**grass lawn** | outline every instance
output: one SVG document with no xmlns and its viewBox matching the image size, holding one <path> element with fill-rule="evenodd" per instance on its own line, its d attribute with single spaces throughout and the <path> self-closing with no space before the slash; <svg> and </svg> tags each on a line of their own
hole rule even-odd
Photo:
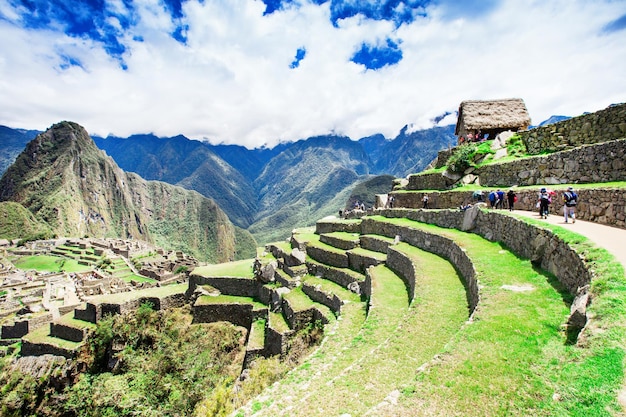
<svg viewBox="0 0 626 417">
<path fill-rule="evenodd" d="M 192 272 L 195 275 L 207 277 L 231 277 L 254 278 L 253 267 L 254 260 L 250 259 L 237 261 L 196 267 Z"/>
<path fill-rule="evenodd" d="M 91 266 L 83 265 L 79 265 L 76 260 L 60 257 L 48 255 L 34 255 L 32 256 L 24 256 L 15 261 L 14 264 L 17 268 L 24 270 L 29 270 L 33 269 L 42 272 L 82 272 L 92 270 Z"/>
</svg>

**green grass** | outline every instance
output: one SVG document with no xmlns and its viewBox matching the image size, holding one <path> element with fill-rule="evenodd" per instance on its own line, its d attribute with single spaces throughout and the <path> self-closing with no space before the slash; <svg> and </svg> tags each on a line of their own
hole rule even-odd
<svg viewBox="0 0 626 417">
<path fill-rule="evenodd" d="M 258 319 L 253 322 L 251 327 L 250 334 L 248 341 L 248 348 L 256 349 L 260 349 L 264 347 L 266 319 Z"/>
<path fill-rule="evenodd" d="M 592 287 L 597 295 L 590 309 L 592 324 L 583 347 L 569 345 L 562 327 L 568 315 L 570 296 L 563 292 L 555 278 L 535 269 L 528 260 L 519 259 L 498 244 L 488 242 L 476 235 L 424 225 L 405 219 L 388 219 L 383 221 L 418 228 L 453 238 L 465 249 L 478 270 L 481 287 L 481 300 L 472 325 L 466 326 L 448 346 L 446 354 L 441 360 L 417 375 L 401 400 L 400 415 L 414 415 L 411 410 L 426 403 L 440 415 L 454 415 L 463 410 L 472 410 L 468 415 L 495 416 L 506 415 L 604 415 L 617 412 L 616 392 L 620 389 L 623 377 L 625 308 L 623 301 L 626 288 L 623 271 L 603 249 L 586 247 L 585 238 L 563 232 L 558 235 L 597 259 L 597 278 Z M 534 291 L 522 292 L 503 290 L 502 285 L 532 286 Z"/>
<path fill-rule="evenodd" d="M 250 297 L 235 296 L 227 295 L 219 295 L 215 296 L 205 295 L 201 295 L 197 300 L 195 304 L 197 306 L 219 304 L 251 304 L 255 310 L 267 308 L 267 306 L 257 301 Z"/>
<path fill-rule="evenodd" d="M 72 351 L 78 349 L 82 344 L 82 342 L 74 342 L 50 336 L 50 330 L 49 325 L 45 325 L 37 329 L 28 333 L 23 339 L 31 342 L 32 343 L 39 344 L 43 343 L 48 344 Z"/>
<path fill-rule="evenodd" d="M 251 259 L 237 261 L 196 267 L 192 272 L 195 275 L 207 277 L 231 277 L 252 278 L 254 277 L 253 268 L 253 260 Z"/>
<path fill-rule="evenodd" d="M 270 327 L 280 333 L 285 333 L 290 330 L 289 326 L 282 314 L 273 312 L 269 312 L 268 315 L 269 327 Z"/>
<path fill-rule="evenodd" d="M 18 268 L 24 270 L 34 270 L 42 272 L 80 272 L 92 270 L 91 266 L 79 265 L 77 261 L 73 259 L 68 259 L 56 256 L 44 255 L 34 255 L 32 256 L 27 256 L 21 257 L 14 262 L 14 265 Z"/>
</svg>

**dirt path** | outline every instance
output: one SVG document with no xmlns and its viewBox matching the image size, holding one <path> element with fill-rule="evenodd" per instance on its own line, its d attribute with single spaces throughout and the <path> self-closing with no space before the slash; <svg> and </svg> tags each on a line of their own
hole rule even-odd
<svg viewBox="0 0 626 417">
<path fill-rule="evenodd" d="M 551 214 L 544 221 L 567 228 L 588 238 L 600 247 L 604 248 L 616 257 L 626 270 L 626 229 L 622 229 L 591 222 L 578 220 L 572 224 L 571 219 L 566 223 L 563 215 Z M 541 220 L 537 212 L 533 212 L 517 210 L 513 213 Z"/>
</svg>

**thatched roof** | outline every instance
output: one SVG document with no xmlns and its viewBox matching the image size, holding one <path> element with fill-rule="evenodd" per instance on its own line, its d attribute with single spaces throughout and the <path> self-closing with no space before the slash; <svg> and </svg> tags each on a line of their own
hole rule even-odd
<svg viewBox="0 0 626 417">
<path fill-rule="evenodd" d="M 457 122 L 455 132 L 456 135 L 461 135 L 473 131 L 481 130 L 485 131 L 494 129 L 511 130 L 515 131 L 526 128 L 530 125 L 531 120 L 523 100 L 518 98 L 511 99 L 491 100 L 469 100 L 461 102 L 459 109 Z"/>
</svg>

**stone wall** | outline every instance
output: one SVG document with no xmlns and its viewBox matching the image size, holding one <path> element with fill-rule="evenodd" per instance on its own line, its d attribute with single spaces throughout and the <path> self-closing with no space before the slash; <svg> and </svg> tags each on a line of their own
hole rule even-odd
<svg viewBox="0 0 626 417">
<path fill-rule="evenodd" d="M 538 154 L 544 151 L 556 151 L 587 144 L 604 142 L 626 137 L 626 104 L 619 104 L 591 114 L 584 115 L 549 125 L 529 130 L 521 133 L 522 138 L 530 154 Z"/>
<path fill-rule="evenodd" d="M 519 186 L 588 183 L 599 183 L 626 180 L 626 139 L 620 139 L 596 144 L 584 145 L 577 148 L 547 155 L 530 157 L 501 163 L 497 162 L 474 169 L 471 174 L 478 177 L 478 183 L 484 187 L 502 187 Z M 411 174 L 406 190 L 447 190 L 456 182 L 440 173 Z"/>
<path fill-rule="evenodd" d="M 69 359 L 75 357 L 77 352 L 72 350 L 66 349 L 46 343 L 39 342 L 37 343 L 33 343 L 27 340 L 23 339 L 22 342 L 20 353 L 21 356 L 39 356 L 43 355 L 48 354 L 56 356 L 62 356 Z"/>
<path fill-rule="evenodd" d="M 86 337 L 89 331 L 87 328 L 78 328 L 59 323 L 54 323 L 50 323 L 50 334 L 51 336 L 74 342 L 82 342 Z"/>
<path fill-rule="evenodd" d="M 192 306 L 193 323 L 210 323 L 222 321 L 227 321 L 237 326 L 241 326 L 250 329 L 253 318 L 253 304 L 243 304 L 235 303 L 233 304 L 210 304 L 196 305 Z"/>
<path fill-rule="evenodd" d="M 316 224 L 316 232 L 314 233 L 320 234 L 337 232 L 360 233 L 360 221 L 345 221 L 329 218 L 331 219 L 325 219 L 319 220 Z"/>
<path fill-rule="evenodd" d="M 224 294 L 237 296 L 252 297 L 258 296 L 259 290 L 261 283 L 255 279 L 236 277 L 208 277 L 192 274 L 189 276 L 190 287 L 205 285 L 209 285 L 217 289 Z"/>
<path fill-rule="evenodd" d="M 343 302 L 336 294 L 332 293 L 328 293 L 315 286 L 308 283 L 304 282 L 302 286 L 303 292 L 312 300 L 319 303 L 327 306 L 337 315 L 340 313 Z"/>
<path fill-rule="evenodd" d="M 622 188 L 609 188 L 585 189 L 574 189 L 579 198 L 575 216 L 579 219 L 615 227 L 626 228 L 626 189 Z M 443 192 L 415 192 L 400 192 L 394 193 L 398 208 L 421 208 L 423 195 L 429 194 L 429 206 L 434 209 L 451 209 L 472 202 L 472 191 L 462 192 L 453 191 Z M 518 200 L 515 204 L 515 209 L 529 211 L 535 211 L 540 187 L 532 189 L 516 190 Z M 562 215 L 563 205 L 563 194 L 565 190 L 555 190 L 556 194 L 550 207 L 550 214 Z M 485 200 L 488 193 L 486 189 Z"/>
<path fill-rule="evenodd" d="M 384 215 L 390 217 L 404 217 L 421 222 L 433 224 L 443 227 L 469 231 L 477 234 L 489 240 L 501 242 L 517 255 L 530 260 L 545 270 L 553 274 L 572 295 L 576 295 L 578 289 L 590 283 L 591 279 L 591 274 L 588 270 L 583 259 L 561 239 L 550 230 L 528 224 L 521 219 L 510 216 L 502 215 L 496 211 L 489 211 L 475 207 L 464 212 L 456 210 L 416 210 L 390 209 L 384 211 Z M 377 227 L 387 229 L 387 225 Z M 401 239 L 406 241 L 404 234 Z"/>
<path fill-rule="evenodd" d="M 389 246 L 387 256 L 387 267 L 391 269 L 395 274 L 402 278 L 408 291 L 409 297 L 409 304 L 413 301 L 415 294 L 416 279 L 415 266 L 409 257 L 397 249 L 393 246 Z"/>
<path fill-rule="evenodd" d="M 473 174 L 479 176 L 480 186 L 510 186 L 517 185 L 522 186 L 542 184 L 550 185 L 566 183 L 570 184 L 581 183 L 599 183 L 626 180 L 626 138 L 592 145 L 583 145 L 575 149 L 542 156 L 537 156 L 504 163 L 495 163 L 476 169 Z"/>
<path fill-rule="evenodd" d="M 344 252 L 338 252 L 327 250 L 314 246 L 308 246 L 306 250 L 307 255 L 316 260 L 322 263 L 340 268 L 349 268 L 349 262 L 348 255 Z"/>
<path fill-rule="evenodd" d="M 358 280 L 354 275 L 358 273 L 351 274 L 350 271 L 334 268 L 324 264 L 315 262 L 308 261 L 307 265 L 310 275 L 321 276 L 345 288 L 350 289 L 356 284 L 359 288 L 359 294 L 364 294 L 365 279 Z"/>
</svg>

